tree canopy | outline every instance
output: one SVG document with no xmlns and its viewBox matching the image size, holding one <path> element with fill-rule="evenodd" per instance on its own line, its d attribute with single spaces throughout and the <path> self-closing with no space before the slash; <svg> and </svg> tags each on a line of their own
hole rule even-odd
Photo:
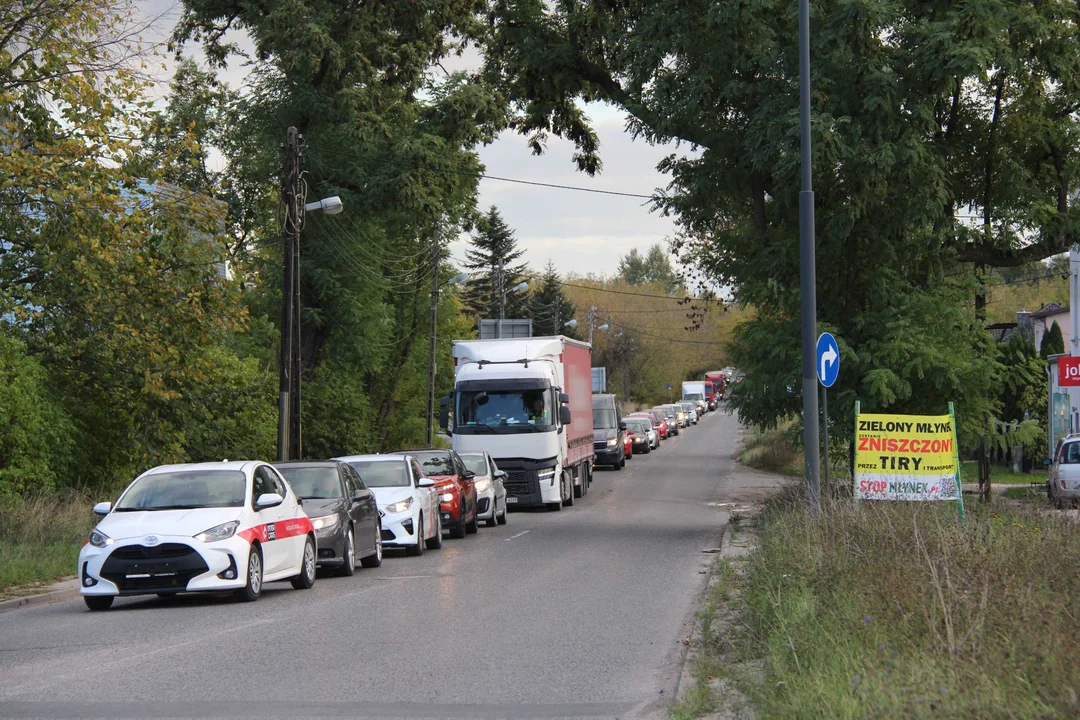
<svg viewBox="0 0 1080 720">
<path fill-rule="evenodd" d="M 651 246 L 646 254 L 642 254 L 635 248 L 620 259 L 616 274 L 629 285 L 659 284 L 669 293 L 674 292 L 679 286 L 678 276 L 669 259 L 659 243 Z"/>
</svg>

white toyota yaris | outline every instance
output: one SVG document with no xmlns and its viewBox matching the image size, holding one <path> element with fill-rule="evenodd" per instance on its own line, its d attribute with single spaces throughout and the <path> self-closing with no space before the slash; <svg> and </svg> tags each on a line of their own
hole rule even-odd
<svg viewBox="0 0 1080 720">
<path fill-rule="evenodd" d="M 107 502 L 94 506 L 94 512 L 103 517 L 79 553 L 78 575 L 85 602 L 92 611 L 110 608 L 114 597 L 151 594 L 169 596 L 182 592 L 235 590 L 238 597 L 250 601 L 259 599 L 264 582 L 289 579 L 297 589 L 311 588 L 315 580 L 317 549 L 313 525 L 288 484 L 271 465 L 261 462 L 226 462 L 162 466 L 146 471 L 127 487 L 114 506 Z"/>
<path fill-rule="evenodd" d="M 383 547 L 404 547 L 408 555 L 419 556 L 427 549 L 442 548 L 442 530 L 439 508 L 439 499 L 434 489 L 434 482 L 423 474 L 419 463 L 410 455 L 375 455 L 343 456 L 335 460 L 347 463 L 356 471 L 375 497 L 381 519 Z"/>
</svg>

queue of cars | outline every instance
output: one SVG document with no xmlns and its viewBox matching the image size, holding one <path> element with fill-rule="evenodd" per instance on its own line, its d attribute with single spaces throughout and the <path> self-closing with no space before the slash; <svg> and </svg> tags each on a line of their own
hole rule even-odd
<svg viewBox="0 0 1080 720">
<path fill-rule="evenodd" d="M 616 395 L 592 395 L 593 453 L 584 467 L 563 464 L 561 489 L 556 486 L 557 469 L 532 469 L 541 488 L 551 485 L 558 503 L 515 479 L 516 485 L 486 449 L 432 449 L 337 457 L 325 461 L 196 463 L 155 467 L 139 475 L 114 502 L 98 503 L 93 512 L 101 518 L 79 552 L 78 577 L 85 602 L 90 610 L 106 610 L 118 596 L 155 595 L 168 598 L 182 592 L 231 592 L 242 601 L 258 600 L 266 582 L 289 581 L 297 590 L 313 587 L 318 567 L 349 577 L 358 567 L 379 568 L 386 548 L 400 548 L 413 557 L 442 547 L 444 530 L 452 539 L 476 533 L 481 521 L 491 527 L 506 524 L 510 504 L 572 505 L 591 485 L 593 466 L 608 465 L 619 471 L 634 454 L 648 454 L 698 420 L 700 408 L 688 400 L 624 414 Z M 559 430 L 571 426 L 566 394 L 558 418 L 548 419 L 538 400 L 522 437 L 539 437 L 544 422 Z M 492 434 L 507 434 L 508 420 L 486 424 Z M 476 400 L 479 407 L 492 403 L 497 387 Z M 462 426 L 481 427 L 476 421 Z"/>
</svg>

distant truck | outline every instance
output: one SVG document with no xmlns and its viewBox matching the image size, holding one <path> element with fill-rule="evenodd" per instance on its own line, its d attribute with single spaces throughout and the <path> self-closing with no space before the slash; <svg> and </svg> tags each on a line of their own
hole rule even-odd
<svg viewBox="0 0 1080 720">
<path fill-rule="evenodd" d="M 706 383 L 703 381 L 690 381 L 682 383 L 682 400 L 690 401 L 695 403 L 699 410 L 699 414 L 704 412 L 708 407 L 708 400 L 706 390 Z"/>
<path fill-rule="evenodd" d="M 459 453 L 487 452 L 507 475 L 504 481 L 509 506 L 542 505 L 557 511 L 587 493 L 591 480 L 593 448 L 591 345 L 561 336 L 453 341 L 452 351 L 455 369 L 455 385 L 453 395 L 443 398 L 439 424 L 451 435 L 453 449 Z"/>
<path fill-rule="evenodd" d="M 714 408 L 724 397 L 726 382 L 724 371 L 710 371 L 705 373 L 705 381 L 711 383 L 713 387 L 713 404 Z"/>
</svg>

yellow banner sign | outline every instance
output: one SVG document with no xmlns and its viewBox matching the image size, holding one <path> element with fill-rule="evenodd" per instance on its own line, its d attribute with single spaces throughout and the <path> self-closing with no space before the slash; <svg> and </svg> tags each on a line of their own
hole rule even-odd
<svg viewBox="0 0 1080 720">
<path fill-rule="evenodd" d="M 952 416 L 929 416 L 858 414 L 856 421 L 855 496 L 862 499 L 933 501 L 958 499 L 960 490 L 957 481 L 958 459 Z"/>
</svg>

